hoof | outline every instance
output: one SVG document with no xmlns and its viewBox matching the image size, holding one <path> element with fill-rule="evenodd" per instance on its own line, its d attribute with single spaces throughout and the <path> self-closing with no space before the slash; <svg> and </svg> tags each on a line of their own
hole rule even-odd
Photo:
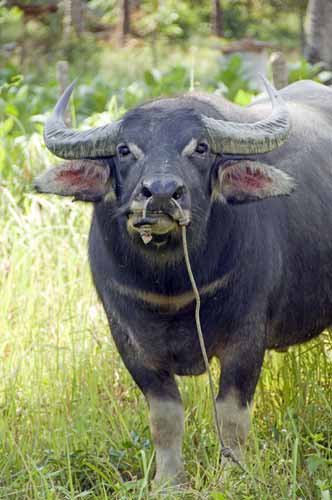
<svg viewBox="0 0 332 500">
<path fill-rule="evenodd" d="M 220 458 L 220 463 L 222 471 L 222 474 L 225 479 L 230 475 L 232 471 L 240 470 L 240 469 L 239 465 L 230 458 L 223 455 L 221 455 Z M 233 446 L 232 449 L 233 454 L 235 459 L 236 459 L 242 464 L 244 457 L 244 455 L 242 449 L 238 446 Z"/>
<path fill-rule="evenodd" d="M 163 495 L 171 493 L 175 491 L 184 490 L 189 486 L 189 482 L 184 471 L 181 471 L 175 475 L 169 476 L 162 476 L 156 475 L 151 484 L 151 489 L 153 493 L 159 493 Z"/>
</svg>

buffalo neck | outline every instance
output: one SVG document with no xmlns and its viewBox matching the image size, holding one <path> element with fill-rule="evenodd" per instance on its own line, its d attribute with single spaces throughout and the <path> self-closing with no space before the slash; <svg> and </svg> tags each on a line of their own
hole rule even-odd
<svg viewBox="0 0 332 500">
<path fill-rule="evenodd" d="M 127 234 L 124 225 L 119 220 L 109 217 L 105 208 L 97 204 L 94 212 L 90 236 L 90 259 L 99 259 L 104 272 L 110 281 L 130 286 L 139 286 L 145 290 L 167 295 L 172 295 L 190 290 L 190 284 L 183 256 L 175 261 L 165 259 L 159 264 L 153 263 L 154 259 L 150 258 L 137 249 Z M 253 216 L 248 215 L 248 210 L 215 203 L 211 208 L 204 232 L 201 236 L 199 244 L 192 245 L 195 235 L 189 226 L 188 231 L 188 243 L 191 262 L 198 286 L 203 287 L 211 283 L 217 279 L 221 279 L 231 272 L 255 252 L 253 228 L 254 224 Z"/>
</svg>

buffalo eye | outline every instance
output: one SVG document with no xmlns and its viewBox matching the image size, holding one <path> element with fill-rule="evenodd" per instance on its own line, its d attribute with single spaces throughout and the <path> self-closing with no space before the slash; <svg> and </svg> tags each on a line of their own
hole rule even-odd
<svg viewBox="0 0 332 500">
<path fill-rule="evenodd" d="M 117 150 L 119 157 L 123 157 L 123 158 L 128 156 L 132 153 L 131 152 L 129 148 L 126 144 L 120 144 L 119 146 L 118 144 Z"/>
<path fill-rule="evenodd" d="M 209 148 L 207 143 L 203 142 L 199 142 L 201 143 L 198 143 L 195 149 L 195 152 L 199 154 L 203 154 L 207 153 Z"/>
</svg>

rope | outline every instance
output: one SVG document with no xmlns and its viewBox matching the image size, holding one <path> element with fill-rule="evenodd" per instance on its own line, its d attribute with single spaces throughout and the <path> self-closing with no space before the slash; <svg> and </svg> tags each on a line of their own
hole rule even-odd
<svg viewBox="0 0 332 500">
<path fill-rule="evenodd" d="M 240 462 L 235 456 L 231 448 L 225 446 L 222 437 L 218 417 L 216 401 L 212 376 L 210 368 L 203 335 L 200 318 L 200 312 L 201 302 L 199 293 L 192 270 L 188 251 L 186 231 L 186 225 L 181 225 L 182 233 L 182 239 L 184 255 L 188 274 L 196 301 L 195 316 L 196 326 L 201 349 L 208 377 L 211 396 L 213 403 L 214 417 L 217 433 L 221 447 L 221 455 L 235 463 L 245 472 L 245 470 Z"/>
<path fill-rule="evenodd" d="M 206 370 L 208 375 L 209 385 L 213 406 L 214 419 L 218 437 L 220 443 L 222 456 L 239 466 L 241 470 L 255 481 L 267 487 L 269 486 L 262 480 L 252 476 L 236 457 L 232 449 L 224 444 L 218 419 L 218 415 L 213 381 L 203 335 L 200 318 L 200 311 L 201 303 L 199 291 L 195 281 L 190 261 L 187 242 L 187 226 L 190 222 L 189 216 L 186 216 L 180 204 L 173 198 L 170 200 L 175 204 L 179 211 L 180 215 L 178 222 L 182 231 L 182 241 L 186 267 L 196 301 L 195 312 L 195 322 L 201 350 Z M 151 241 L 152 237 L 151 230 L 148 225 L 141 227 L 141 236 L 145 244 Z M 151 198 L 148 198 L 144 204 L 143 213 L 143 218 L 146 218 L 147 208 Z"/>
<path fill-rule="evenodd" d="M 252 475 L 235 456 L 233 450 L 225 445 L 222 438 L 218 417 L 216 401 L 212 376 L 210 368 L 203 335 L 200 318 L 200 312 L 201 302 L 198 288 L 196 284 L 191 265 L 188 251 L 186 226 L 190 221 L 186 221 L 181 207 L 177 204 L 182 213 L 181 215 L 182 219 L 179 223 L 182 230 L 182 241 L 186 267 L 196 301 L 195 314 L 196 327 L 206 370 L 208 375 L 210 391 L 213 405 L 214 417 L 215 424 L 221 448 L 221 455 L 227 459 L 229 459 L 234 463 L 239 466 L 241 470 L 255 482 L 259 483 L 268 488 L 268 484 L 262 480 Z"/>
<path fill-rule="evenodd" d="M 230 459 L 242 468 L 242 466 L 235 456 L 231 448 L 225 446 L 222 437 L 218 417 L 215 394 L 212 376 L 210 368 L 203 335 L 200 318 L 200 310 L 201 304 L 200 295 L 196 284 L 191 265 L 188 251 L 186 227 L 190 221 L 185 215 L 181 206 L 173 197 L 172 200 L 173 202 L 179 210 L 181 217 L 179 221 L 182 231 L 182 241 L 186 267 L 196 301 L 195 312 L 195 321 L 201 350 L 206 370 L 208 374 L 209 384 L 211 396 L 213 403 L 214 419 L 221 448 L 221 455 Z"/>
</svg>

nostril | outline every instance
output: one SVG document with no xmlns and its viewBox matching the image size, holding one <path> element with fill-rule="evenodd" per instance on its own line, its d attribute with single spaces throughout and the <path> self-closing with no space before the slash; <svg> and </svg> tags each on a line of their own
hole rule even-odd
<svg viewBox="0 0 332 500">
<path fill-rule="evenodd" d="M 177 188 L 172 197 L 173 199 L 178 200 L 183 196 L 184 192 L 184 187 L 182 186 L 178 188 Z"/>
<path fill-rule="evenodd" d="M 152 195 L 151 191 L 145 186 L 143 186 L 141 193 L 145 198 L 150 198 Z"/>
</svg>

